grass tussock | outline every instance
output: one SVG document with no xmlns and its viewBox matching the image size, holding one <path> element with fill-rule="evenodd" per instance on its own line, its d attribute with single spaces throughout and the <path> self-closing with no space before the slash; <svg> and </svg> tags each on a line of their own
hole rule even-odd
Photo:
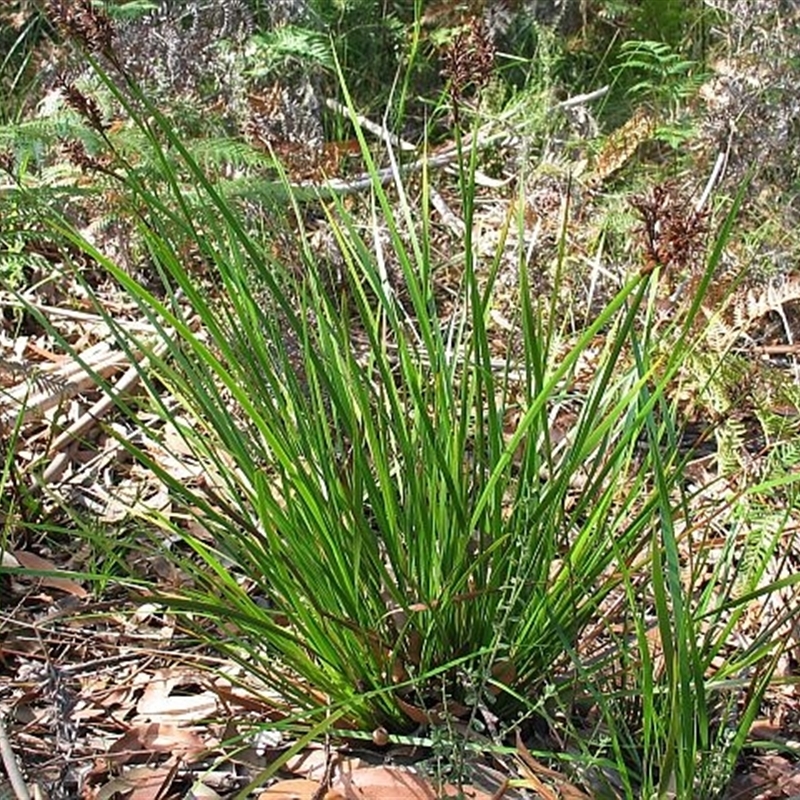
<svg viewBox="0 0 800 800">
<path fill-rule="evenodd" d="M 126 130 L 116 139 L 91 93 L 68 82 L 63 123 L 83 137 L 72 163 L 94 178 L 89 205 L 112 196 L 132 238 L 124 259 L 106 253 L 54 198 L 52 187 L 16 168 L 5 200 L 20 224 L 6 241 L 50 240 L 62 256 L 52 274 L 77 286 L 144 390 L 136 397 L 118 392 L 108 376 L 85 367 L 139 437 L 108 430 L 129 458 L 157 480 L 169 504 L 135 504 L 133 536 L 117 538 L 71 508 L 68 529 L 85 537 L 106 565 L 90 575 L 97 586 L 124 585 L 179 620 L 182 630 L 241 668 L 241 683 L 271 708 L 271 725 L 303 737 L 384 735 L 397 742 L 418 734 L 451 747 L 449 769 L 481 739 L 483 750 L 501 752 L 515 739 L 598 797 L 723 797 L 792 642 L 794 575 L 789 566 L 795 528 L 797 455 L 787 446 L 755 472 L 747 472 L 749 431 L 734 405 L 735 344 L 743 326 L 737 277 L 723 280 L 748 191 L 747 182 L 725 203 L 686 201 L 676 181 L 664 181 L 629 202 L 638 227 L 620 253 L 621 268 L 596 291 L 597 275 L 578 272 L 580 215 L 569 180 L 534 259 L 527 191 L 534 169 L 522 158 L 491 250 L 475 240 L 482 211 L 485 144 L 460 132 L 481 115 L 473 96 L 492 89 L 492 49 L 482 26 L 456 31 L 444 74 L 453 137 L 450 204 L 459 210 L 459 237 L 443 264 L 440 196 L 425 145 L 412 172 L 402 162 L 402 142 L 385 131 L 381 170 L 336 55 L 314 36 L 316 60 L 337 71 L 345 118 L 364 168 L 359 201 L 321 181 L 306 180 L 270 139 L 260 153 L 241 145 L 237 168 L 270 170 L 270 179 L 230 179 L 220 158 L 169 117 L 113 58 L 113 43 L 87 7 L 67 20 L 91 56 L 98 97 L 125 114 Z M 704 77 L 667 42 L 623 44 L 612 78 L 659 104 L 672 123 Z M 124 572 L 125 548 L 146 550 L 172 565 L 168 583 Z M 27 313 L 78 361 L 79 349 L 33 302 L 15 273 L 14 294 Z M 787 441 L 773 391 L 752 394 L 764 435 Z M 0 487 L 13 489 L 2 519 L 20 518 L 20 477 L 10 456 L 3 458 Z M 112 312 L 106 297 L 111 285 L 135 311 L 135 327 Z M 692 408 L 716 409 L 698 440 L 687 435 Z M 21 414 L 4 436 L 12 454 L 24 430 Z M 716 474 L 697 464 L 711 439 L 715 444 Z M 646 135 L 622 158 L 623 166 L 658 128 L 648 122 Z M 590 310 L 574 297 L 582 281 L 589 285 Z M 618 169 L 595 166 L 595 182 L 609 181 Z M 147 263 L 147 281 L 128 267 L 131 259 Z M 288 757 L 287 753 L 257 779 L 263 783 Z M 612 243 L 616 232 L 610 223 L 598 239 Z"/>
</svg>

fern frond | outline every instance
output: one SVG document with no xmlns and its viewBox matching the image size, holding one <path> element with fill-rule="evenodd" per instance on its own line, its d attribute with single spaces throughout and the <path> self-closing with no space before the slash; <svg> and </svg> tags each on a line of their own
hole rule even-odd
<svg viewBox="0 0 800 800">
<path fill-rule="evenodd" d="M 743 455 L 746 451 L 747 429 L 743 421 L 738 419 L 728 419 L 716 429 L 717 447 L 717 458 L 719 475 L 731 475 L 740 471 L 743 464 Z"/>
<path fill-rule="evenodd" d="M 218 137 L 214 138 L 204 138 L 190 144 L 189 149 L 194 159 L 206 169 L 215 169 L 228 167 L 241 168 L 269 166 L 273 164 L 273 159 L 267 156 L 261 151 L 240 140 L 228 137 Z"/>
<path fill-rule="evenodd" d="M 333 69 L 334 63 L 328 38 L 321 33 L 293 25 L 285 25 L 261 35 L 254 36 L 252 42 L 255 48 L 251 67 L 247 69 L 247 74 L 254 77 L 263 77 L 271 74 L 280 66 L 292 62 L 329 69 Z"/>
<path fill-rule="evenodd" d="M 0 126 L 0 149 L 13 153 L 18 162 L 24 161 L 39 167 L 50 154 L 50 148 L 63 139 L 76 139 L 81 141 L 88 151 L 95 151 L 101 147 L 100 137 L 72 112 L 62 109 L 45 118 L 28 120 L 11 125 Z"/>
<path fill-rule="evenodd" d="M 785 513 L 778 511 L 773 507 L 760 502 L 748 502 L 743 500 L 736 511 L 743 523 L 742 528 L 744 535 L 738 542 L 741 547 L 739 554 L 732 597 L 736 597 L 756 591 L 762 583 L 770 561 L 774 558 L 777 540 L 786 523 Z"/>
<path fill-rule="evenodd" d="M 743 332 L 749 329 L 755 321 L 770 312 L 780 309 L 784 304 L 795 301 L 800 300 L 800 276 L 788 276 L 783 280 L 776 283 L 771 283 L 766 287 L 750 288 L 734 307 L 734 327 Z"/>
</svg>

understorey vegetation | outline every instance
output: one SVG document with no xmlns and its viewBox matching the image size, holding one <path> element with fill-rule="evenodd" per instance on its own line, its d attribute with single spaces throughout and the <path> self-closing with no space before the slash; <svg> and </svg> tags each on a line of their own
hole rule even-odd
<svg viewBox="0 0 800 800">
<path fill-rule="evenodd" d="M 800 388 L 798 381 L 797 170 L 797 11 L 774 4 L 687 0 L 448 5 L 307 0 L 169 3 L 16 0 L 0 19 L 0 282 L 0 481 L 2 545 L 4 765 L 18 800 L 35 789 L 52 798 L 167 797 L 441 797 L 778 798 L 797 793 L 793 745 L 796 710 Z"/>
</svg>

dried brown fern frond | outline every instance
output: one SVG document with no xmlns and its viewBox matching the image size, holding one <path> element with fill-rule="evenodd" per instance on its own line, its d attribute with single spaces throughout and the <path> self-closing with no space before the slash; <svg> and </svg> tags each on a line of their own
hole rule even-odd
<svg viewBox="0 0 800 800">
<path fill-rule="evenodd" d="M 704 308 L 708 322 L 703 335 L 713 351 L 724 354 L 736 344 L 738 340 L 752 332 L 757 322 L 771 312 L 781 312 L 785 304 L 800 301 L 800 275 L 790 275 L 764 286 L 751 286 L 732 292 L 722 306 L 714 309 Z"/>
<path fill-rule="evenodd" d="M 785 304 L 800 300 L 800 275 L 788 275 L 778 282 L 772 282 L 765 287 L 752 287 L 735 304 L 733 310 L 733 319 L 734 327 L 746 332 L 760 318 L 771 312 L 780 310 Z"/>
</svg>

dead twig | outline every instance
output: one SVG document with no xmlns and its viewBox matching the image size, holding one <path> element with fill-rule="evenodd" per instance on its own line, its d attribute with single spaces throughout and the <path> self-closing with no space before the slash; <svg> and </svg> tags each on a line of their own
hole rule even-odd
<svg viewBox="0 0 800 800">
<path fill-rule="evenodd" d="M 19 765 L 8 738 L 5 722 L 6 717 L 5 713 L 0 713 L 0 756 L 17 800 L 31 800 L 31 796 L 20 770 Z"/>
</svg>

